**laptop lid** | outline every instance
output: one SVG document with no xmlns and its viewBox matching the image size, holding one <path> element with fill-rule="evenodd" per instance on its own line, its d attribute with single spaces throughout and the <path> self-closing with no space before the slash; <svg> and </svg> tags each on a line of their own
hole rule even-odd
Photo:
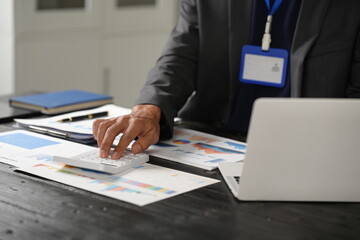
<svg viewBox="0 0 360 240">
<path fill-rule="evenodd" d="M 248 143 L 246 156 L 242 170 L 237 193 L 237 197 L 242 200 L 308 201 L 360 201 L 360 189 L 357 185 L 360 181 L 360 100 L 352 99 L 296 99 L 264 98 L 256 100 L 253 110 L 247 143 Z"/>
</svg>

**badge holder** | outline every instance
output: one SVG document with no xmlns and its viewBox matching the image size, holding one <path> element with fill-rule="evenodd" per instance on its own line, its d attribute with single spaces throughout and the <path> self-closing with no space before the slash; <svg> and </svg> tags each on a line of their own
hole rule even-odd
<svg viewBox="0 0 360 240">
<path fill-rule="evenodd" d="M 272 15 L 268 15 L 265 30 L 262 41 L 262 46 L 245 45 L 242 49 L 240 71 L 239 78 L 240 82 L 261 85 L 282 88 L 280 87 L 284 87 L 286 81 L 288 61 L 288 51 L 284 49 L 270 48 L 271 38 L 270 32 L 272 20 Z M 275 12 L 279 5 L 279 3 L 274 10 L 274 7 L 270 12 Z M 278 2 L 281 4 L 281 1 Z"/>
</svg>

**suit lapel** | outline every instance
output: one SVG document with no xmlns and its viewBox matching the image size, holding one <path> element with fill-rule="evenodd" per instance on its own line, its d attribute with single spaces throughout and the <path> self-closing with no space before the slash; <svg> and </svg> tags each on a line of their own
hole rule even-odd
<svg viewBox="0 0 360 240">
<path fill-rule="evenodd" d="M 291 97 L 301 97 L 301 87 L 303 72 L 303 66 L 304 60 L 306 56 L 318 37 L 329 6 L 331 1 L 332 0 L 302 0 L 302 4 L 299 15 L 297 25 L 294 36 L 291 53 L 291 70 Z"/>
</svg>

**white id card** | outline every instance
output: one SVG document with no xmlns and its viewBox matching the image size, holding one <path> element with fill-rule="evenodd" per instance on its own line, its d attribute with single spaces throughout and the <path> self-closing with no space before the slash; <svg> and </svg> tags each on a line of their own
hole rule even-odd
<svg viewBox="0 0 360 240">
<path fill-rule="evenodd" d="M 245 45 L 242 50 L 241 62 L 240 67 L 240 73 L 239 78 L 240 82 L 269 86 L 282 88 L 285 84 L 287 71 L 288 59 L 288 54 L 287 50 L 283 49 L 270 48 L 269 51 L 262 51 L 260 46 Z"/>
</svg>

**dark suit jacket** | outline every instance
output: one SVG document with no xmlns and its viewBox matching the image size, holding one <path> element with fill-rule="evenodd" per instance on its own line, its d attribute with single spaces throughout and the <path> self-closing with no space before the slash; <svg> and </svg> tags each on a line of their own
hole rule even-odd
<svg viewBox="0 0 360 240">
<path fill-rule="evenodd" d="M 224 125 L 230 116 L 237 92 L 241 49 L 244 44 L 248 44 L 250 28 L 252 0 L 183 0 L 181 7 L 181 15 L 160 58 L 155 66 L 150 72 L 146 83 L 141 92 L 136 104 L 156 104 L 162 109 L 163 119 L 168 131 L 172 129 L 172 119 L 177 115 L 184 119 L 220 126 Z M 360 0 L 302 0 L 302 3 L 294 36 L 292 49 L 290 55 L 291 97 L 324 97 L 335 98 L 360 97 Z"/>
</svg>

